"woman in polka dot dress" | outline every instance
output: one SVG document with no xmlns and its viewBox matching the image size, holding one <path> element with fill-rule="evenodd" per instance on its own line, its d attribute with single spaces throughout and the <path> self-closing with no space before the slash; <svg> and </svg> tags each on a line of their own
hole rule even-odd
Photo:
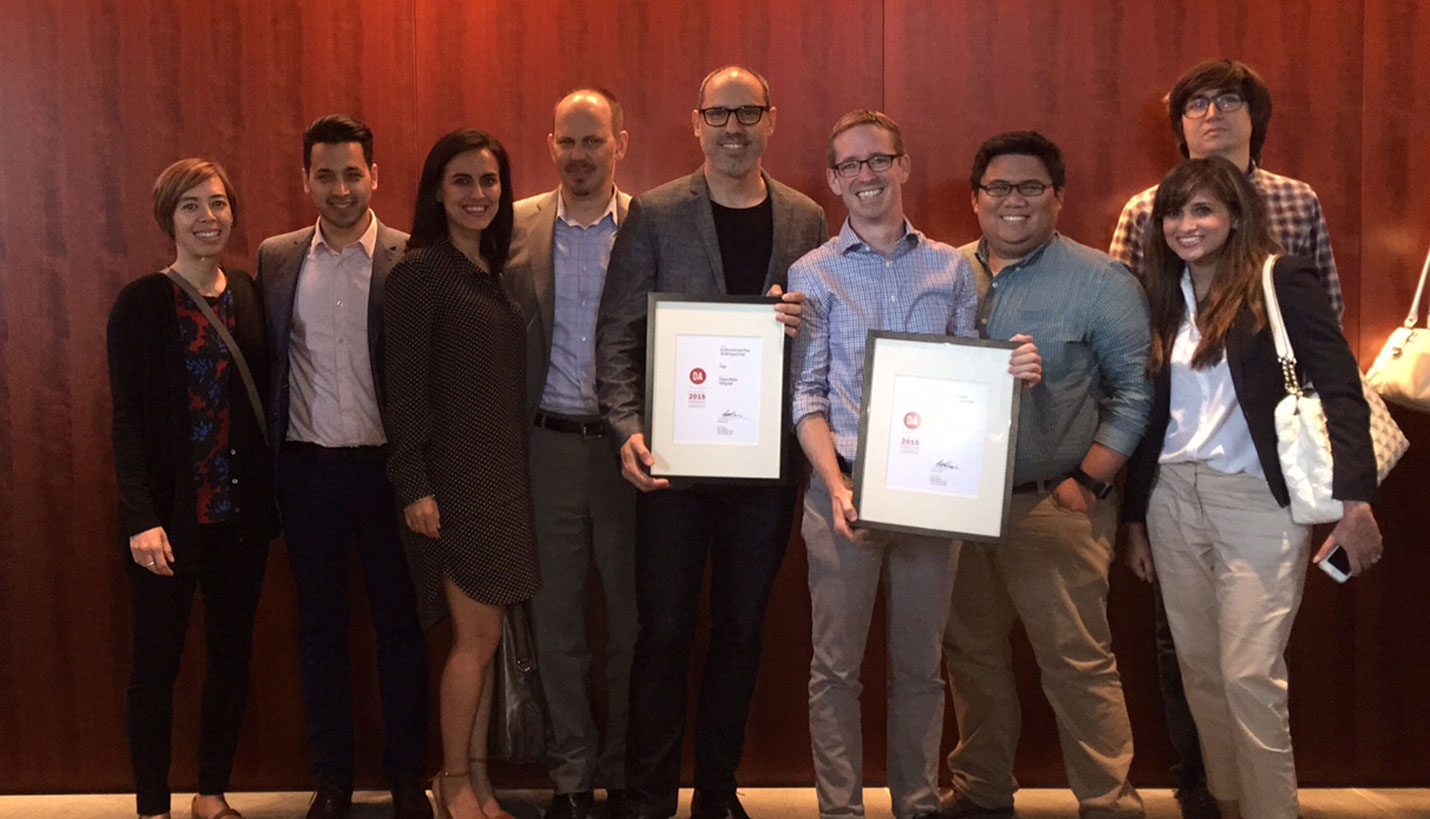
<svg viewBox="0 0 1430 819">
<path fill-rule="evenodd" d="M 524 323 L 499 279 L 509 248 L 513 220 L 509 160 L 500 143 L 481 131 L 466 129 L 447 134 L 434 145 L 423 166 L 408 253 L 389 275 L 384 295 L 390 472 L 411 533 L 414 574 L 425 618 L 444 601 L 452 619 L 452 644 L 441 678 L 439 707 L 444 770 L 432 783 L 440 814 L 469 819 L 503 816 L 485 767 L 484 727 L 489 713 L 492 657 L 500 637 L 504 606 L 530 598 L 539 585 L 526 461 L 527 420 L 524 409 Z"/>
</svg>

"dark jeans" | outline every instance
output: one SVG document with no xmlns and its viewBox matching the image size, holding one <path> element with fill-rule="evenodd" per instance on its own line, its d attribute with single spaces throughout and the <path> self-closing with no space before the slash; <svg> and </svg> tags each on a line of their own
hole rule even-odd
<svg viewBox="0 0 1430 819">
<path fill-rule="evenodd" d="M 1180 760 L 1170 768 L 1176 788 L 1183 791 L 1205 790 L 1206 779 L 1198 732 L 1187 702 L 1171 630 L 1167 618 L 1160 583 L 1154 586 L 1156 654 L 1160 688 L 1169 737 Z"/>
<path fill-rule="evenodd" d="M 710 597 L 711 638 L 700 686 L 696 721 L 695 788 L 711 795 L 733 794 L 761 652 L 761 631 L 767 603 L 790 536 L 795 487 L 706 486 L 650 493 L 639 497 L 636 587 L 640 627 L 631 674 L 630 715 L 626 760 L 627 782 L 632 806 L 656 815 L 674 815 L 680 779 L 690 653 L 696 629 L 706 558 L 711 564 Z"/>
<path fill-rule="evenodd" d="M 202 696 L 198 753 L 198 791 L 208 796 L 226 793 L 247 699 L 254 618 L 266 567 L 267 545 L 247 542 L 237 522 L 199 526 L 195 570 L 165 578 L 131 565 L 126 572 L 130 580 L 133 660 L 126 698 L 126 727 L 137 794 L 137 812 L 143 816 L 170 812 L 171 793 L 168 786 L 173 712 L 173 688 L 178 674 L 196 587 L 202 589 L 206 658 Z"/>
<path fill-rule="evenodd" d="M 409 571 L 400 539 L 394 493 L 384 474 L 384 448 L 329 449 L 308 444 L 285 443 L 278 461 L 278 493 L 289 557 L 297 589 L 300 614 L 300 662 L 308 735 L 314 753 L 313 774 L 319 782 L 351 790 L 354 776 L 354 736 L 350 653 L 351 561 L 354 548 L 361 568 L 377 640 L 381 702 L 385 731 L 384 769 L 389 777 L 422 773 L 428 690 L 427 659 Z"/>
</svg>

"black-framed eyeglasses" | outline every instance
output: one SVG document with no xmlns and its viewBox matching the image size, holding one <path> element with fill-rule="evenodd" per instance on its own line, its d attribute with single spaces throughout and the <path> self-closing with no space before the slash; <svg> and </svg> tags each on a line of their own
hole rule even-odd
<svg viewBox="0 0 1430 819">
<path fill-rule="evenodd" d="M 1202 118 L 1206 116 L 1212 103 L 1216 106 L 1219 111 L 1226 113 L 1240 109 L 1246 102 L 1244 97 L 1239 92 L 1225 92 L 1214 96 L 1198 95 L 1188 99 L 1182 110 L 1183 115 L 1190 118 Z"/>
<path fill-rule="evenodd" d="M 881 154 L 872 155 L 866 159 L 861 160 L 851 159 L 840 162 L 832 166 L 838 177 L 851 178 L 859 174 L 862 166 L 867 165 L 872 172 L 881 173 L 890 169 L 896 159 L 903 154 Z"/>
<path fill-rule="evenodd" d="M 712 127 L 720 127 L 726 125 L 732 113 L 741 125 L 752 126 L 759 122 L 769 107 L 756 105 L 746 105 L 735 107 L 710 107 L 698 109 L 705 123 Z"/>
<path fill-rule="evenodd" d="M 1014 183 L 1003 180 L 996 180 L 987 184 L 977 186 L 992 198 L 1002 198 L 1008 196 L 1016 189 L 1021 196 L 1031 198 L 1039 196 L 1052 186 L 1039 180 L 1026 180 Z"/>
</svg>

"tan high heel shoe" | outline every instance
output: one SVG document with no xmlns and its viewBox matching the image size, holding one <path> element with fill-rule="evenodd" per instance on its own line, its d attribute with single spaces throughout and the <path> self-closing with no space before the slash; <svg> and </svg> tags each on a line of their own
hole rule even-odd
<svg viewBox="0 0 1430 819">
<path fill-rule="evenodd" d="M 466 783 L 470 788 L 469 771 L 464 771 L 457 773 L 450 773 L 444 770 L 433 777 L 431 781 L 431 789 L 434 799 L 436 814 L 436 819 L 453 819 L 453 815 L 448 807 L 447 792 L 458 783 Z"/>
</svg>

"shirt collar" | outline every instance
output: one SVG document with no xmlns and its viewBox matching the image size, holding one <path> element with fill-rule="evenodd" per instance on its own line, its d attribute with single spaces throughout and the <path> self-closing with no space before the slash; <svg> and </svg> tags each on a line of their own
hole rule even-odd
<svg viewBox="0 0 1430 819">
<path fill-rule="evenodd" d="M 1060 234 L 1055 230 L 1046 241 L 1020 259 L 1010 263 L 1003 268 L 1004 271 L 1030 266 L 1036 264 L 1047 249 L 1060 239 Z M 991 266 L 989 262 L 988 246 L 986 237 L 981 237 L 975 251 L 975 256 L 985 269 L 991 271 Z"/>
<path fill-rule="evenodd" d="M 374 212 L 370 208 L 367 213 L 369 217 L 369 225 L 357 242 L 368 257 L 372 257 L 375 250 L 377 231 L 377 219 Z M 345 248 L 333 248 L 326 240 L 323 235 L 321 217 L 317 223 L 309 249 L 310 254 L 316 251 L 320 246 L 326 248 L 336 255 L 340 255 Z"/>
<path fill-rule="evenodd" d="M 841 256 L 859 250 L 875 251 L 860 238 L 852 226 L 847 216 L 836 238 L 836 247 Z M 895 245 L 895 256 L 900 254 L 923 240 L 923 234 L 912 227 L 911 223 L 905 218 L 903 226 L 903 233 Z"/>
<path fill-rule="evenodd" d="M 571 227 L 586 229 L 598 224 L 608 216 L 611 218 L 613 224 L 619 227 L 619 211 L 618 206 L 620 194 L 618 188 L 613 187 L 613 193 L 605 211 L 589 224 L 583 225 L 575 221 L 568 216 L 561 190 L 557 192 L 557 205 L 556 218 Z"/>
<path fill-rule="evenodd" d="M 1187 318 L 1195 325 L 1197 314 L 1197 305 L 1194 287 L 1191 277 L 1189 267 L 1185 266 L 1180 281 L 1180 285 L 1187 311 Z"/>
</svg>

